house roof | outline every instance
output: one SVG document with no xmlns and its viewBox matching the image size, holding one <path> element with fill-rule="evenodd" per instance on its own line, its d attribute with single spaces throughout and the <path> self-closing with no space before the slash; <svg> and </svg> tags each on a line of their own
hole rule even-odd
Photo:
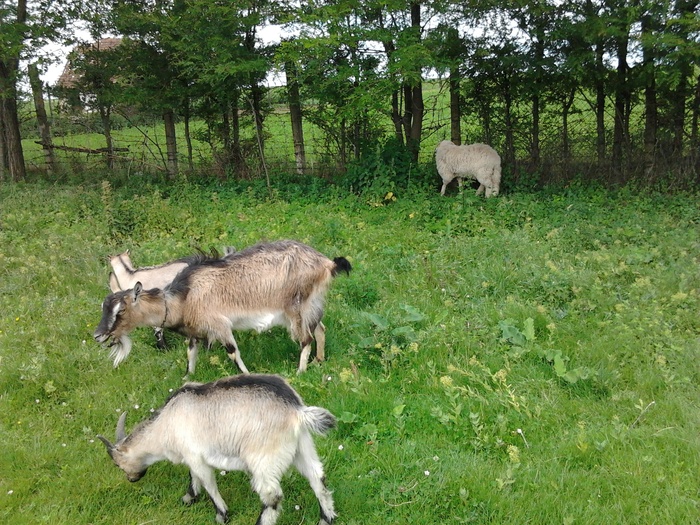
<svg viewBox="0 0 700 525">
<path fill-rule="evenodd" d="M 82 44 L 74 47 L 69 56 L 75 56 L 83 53 L 87 50 L 109 51 L 122 43 L 122 38 L 111 37 L 101 39 L 89 44 Z M 56 85 L 62 88 L 73 88 L 81 76 L 73 70 L 72 66 L 71 59 L 69 58 L 60 77 L 58 79 Z"/>
</svg>

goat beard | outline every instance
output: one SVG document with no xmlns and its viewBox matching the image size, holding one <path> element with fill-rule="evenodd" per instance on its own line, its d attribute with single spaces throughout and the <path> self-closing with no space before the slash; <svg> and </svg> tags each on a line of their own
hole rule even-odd
<svg viewBox="0 0 700 525">
<path fill-rule="evenodd" d="M 129 354 L 131 350 L 132 344 L 131 340 L 128 336 L 124 335 L 118 339 L 114 340 L 110 347 L 110 352 L 109 357 L 114 359 L 114 367 L 116 368 Z"/>
</svg>

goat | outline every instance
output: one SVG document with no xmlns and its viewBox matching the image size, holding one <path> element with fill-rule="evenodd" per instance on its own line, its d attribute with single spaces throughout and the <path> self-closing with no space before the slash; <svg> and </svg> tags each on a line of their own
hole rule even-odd
<svg viewBox="0 0 700 525">
<path fill-rule="evenodd" d="M 110 342 L 115 367 L 128 356 L 132 344 L 128 334 L 138 326 L 160 326 L 176 330 L 189 338 L 187 374 L 193 374 L 195 370 L 198 340 L 219 341 L 224 345 L 229 356 L 243 373 L 248 373 L 231 330 L 252 329 L 262 332 L 274 326 L 286 326 L 293 340 L 302 344 L 298 373 L 306 370 L 313 340 L 316 339 L 316 361 L 325 360 L 325 327 L 321 321 L 326 292 L 332 279 L 339 272 L 351 273 L 351 265 L 343 256 L 331 260 L 311 247 L 295 241 L 284 240 L 258 244 L 220 259 L 208 258 L 189 265 L 165 288 L 145 290 L 140 282 L 134 288 L 110 294 L 102 303 L 102 317 L 93 337 L 100 343 Z"/>
<path fill-rule="evenodd" d="M 146 289 L 163 288 L 172 282 L 176 275 L 189 265 L 207 256 L 202 252 L 155 266 L 142 267 L 137 269 L 133 266 L 130 256 L 129 249 L 119 255 L 111 256 L 109 260 L 112 271 L 109 276 L 109 285 L 112 292 L 116 292 L 133 288 L 137 282 L 141 282 Z M 162 328 L 155 325 L 154 332 L 157 347 L 164 350 L 167 346 Z M 224 258 L 230 255 L 237 250 L 233 247 L 224 247 Z M 219 257 L 218 252 L 212 248 L 212 257 Z"/>
<path fill-rule="evenodd" d="M 309 482 L 318 500 L 320 508 L 320 525 L 330 525 L 336 516 L 331 492 L 326 488 L 322 462 L 318 455 L 310 432 L 322 435 L 337 424 L 334 415 L 324 408 L 305 405 L 297 392 L 278 375 L 241 375 L 223 378 L 210 383 L 187 383 L 173 394 L 151 418 L 142 422 L 127 437 L 125 433 L 126 412 L 122 413 L 117 424 L 115 444 L 101 436 L 97 436 L 105 445 L 111 458 L 132 483 L 142 478 L 150 465 L 166 459 L 175 464 L 185 463 L 190 471 L 190 485 L 182 500 L 187 506 L 195 502 L 203 486 L 216 508 L 216 522 L 228 522 L 228 508 L 218 490 L 214 470 L 243 470 L 249 473 L 253 490 L 259 495 L 263 505 L 257 524 L 274 525 L 280 513 L 283 494 L 280 480 L 292 464 Z"/>
<path fill-rule="evenodd" d="M 485 197 L 497 196 L 500 190 L 501 172 L 501 159 L 497 152 L 489 146 L 481 143 L 457 146 L 450 141 L 444 140 L 438 145 L 435 153 L 437 169 L 443 181 L 440 194 L 444 196 L 447 186 L 454 178 L 458 178 L 458 185 L 461 190 L 463 177 L 475 178 L 480 184 L 476 194 L 479 195 L 485 192 Z"/>
</svg>

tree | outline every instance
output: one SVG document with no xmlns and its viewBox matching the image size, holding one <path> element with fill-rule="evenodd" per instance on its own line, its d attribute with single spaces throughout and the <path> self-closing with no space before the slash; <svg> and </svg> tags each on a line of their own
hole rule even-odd
<svg viewBox="0 0 700 525">
<path fill-rule="evenodd" d="M 20 59 L 24 57 L 31 59 L 36 58 L 37 50 L 50 40 L 60 39 L 66 26 L 66 20 L 75 18 L 82 4 L 61 0 L 3 0 L 0 4 L 0 123 L 0 180 L 8 178 L 17 182 L 25 178 L 24 154 L 22 149 L 18 113 L 18 82 L 20 75 Z"/>
<path fill-rule="evenodd" d="M 28 65 L 28 73 L 34 101 L 38 125 L 48 173 L 53 175 L 57 170 L 56 161 L 53 149 L 52 137 L 44 103 L 43 92 L 43 86 L 39 74 L 39 69 L 36 62 Z"/>
<path fill-rule="evenodd" d="M 18 0 L 8 8 L 4 6 L 0 13 L 2 24 L 2 39 L 3 45 L 0 49 L 0 118 L 2 122 L 0 139 L 2 156 L 0 160 L 0 179 L 6 178 L 5 173 L 9 173 L 9 177 L 14 181 L 25 180 L 25 166 L 20 134 L 17 101 L 17 79 L 19 72 L 19 62 L 24 43 L 28 36 L 28 13 L 26 0 Z"/>
</svg>

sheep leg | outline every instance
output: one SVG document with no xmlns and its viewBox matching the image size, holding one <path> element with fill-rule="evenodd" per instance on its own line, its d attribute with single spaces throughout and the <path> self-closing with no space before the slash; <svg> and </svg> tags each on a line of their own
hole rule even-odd
<svg viewBox="0 0 700 525">
<path fill-rule="evenodd" d="M 319 458 L 312 440 L 308 433 L 300 437 L 298 450 L 294 460 L 294 464 L 298 471 L 309 481 L 310 485 L 316 496 L 319 503 L 320 513 L 320 518 L 319 525 L 331 525 L 336 517 L 332 495 L 325 485 L 325 479 L 323 470 L 323 466 Z"/>
<path fill-rule="evenodd" d="M 281 511 L 281 503 L 283 496 L 282 488 L 278 479 L 271 478 L 265 479 L 259 476 L 254 475 L 251 481 L 254 490 L 258 493 L 263 505 L 261 512 L 255 525 L 273 525 L 276 523 Z"/>
<path fill-rule="evenodd" d="M 444 196 L 445 194 L 446 189 L 449 182 L 447 181 L 443 181 L 443 183 L 440 194 L 442 195 L 440 196 Z"/>
<path fill-rule="evenodd" d="M 316 341 L 316 356 L 315 361 L 321 362 L 325 360 L 325 326 L 320 321 L 314 330 L 314 337 Z"/>
<path fill-rule="evenodd" d="M 204 464 L 190 469 L 191 477 L 193 481 L 192 484 L 202 485 L 210 497 L 216 509 L 216 521 L 221 524 L 228 523 L 228 509 L 226 504 L 218 490 L 217 484 L 213 470 Z"/>
<path fill-rule="evenodd" d="M 457 177 L 458 185 L 458 192 L 461 193 L 462 189 L 463 180 L 462 177 Z"/>
<path fill-rule="evenodd" d="M 485 186 L 482 182 L 477 190 L 476 195 L 481 195 L 483 192 L 484 194 Z M 487 195 L 488 197 L 488 193 L 487 191 Z"/>
</svg>

